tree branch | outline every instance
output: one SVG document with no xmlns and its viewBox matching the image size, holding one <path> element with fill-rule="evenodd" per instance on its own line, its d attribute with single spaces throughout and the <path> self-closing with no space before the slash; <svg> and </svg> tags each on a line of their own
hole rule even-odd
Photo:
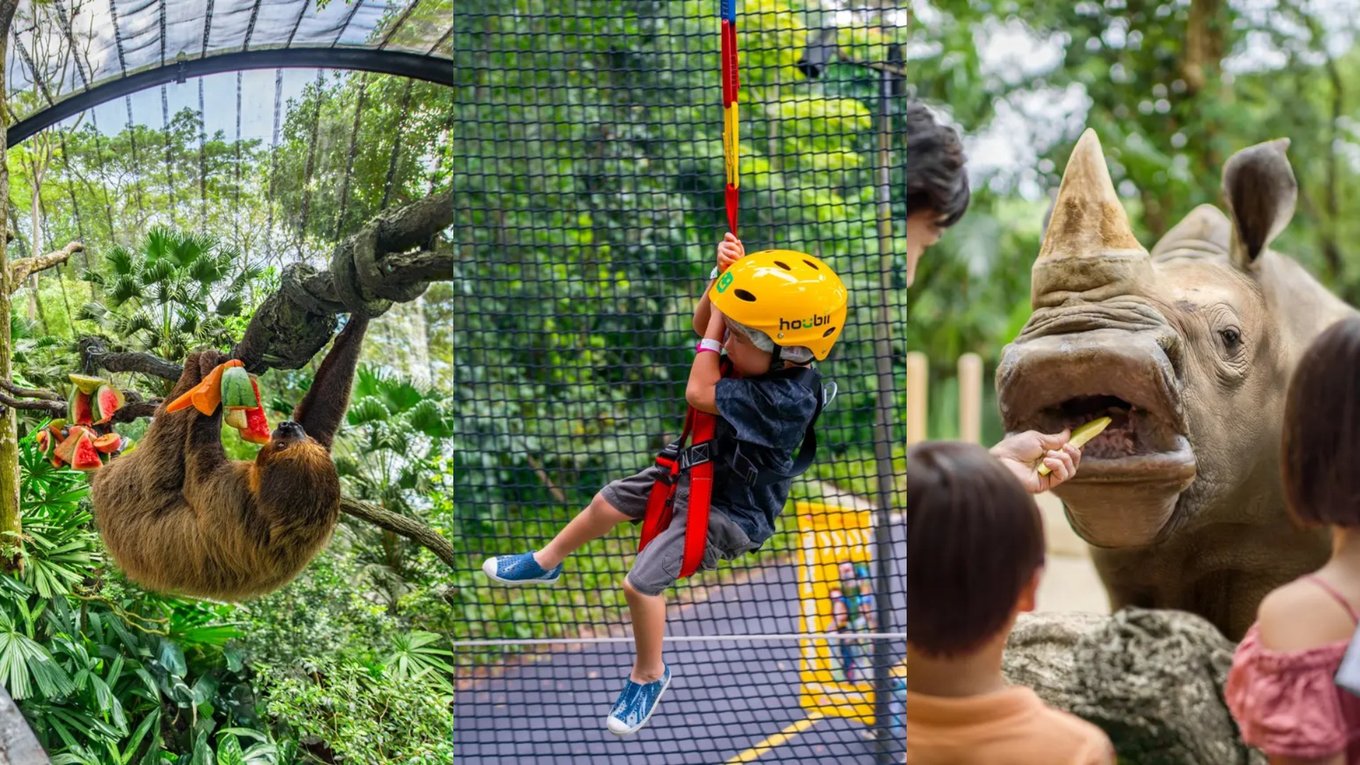
<svg viewBox="0 0 1360 765">
<path fill-rule="evenodd" d="M 55 417 L 64 415 L 67 411 L 67 405 L 63 402 L 58 402 L 44 399 L 16 398 L 0 391 L 0 403 L 13 409 L 35 411 L 44 411 Z"/>
<path fill-rule="evenodd" d="M 0 380 L 0 387 L 14 395 L 23 397 L 44 399 L 54 401 L 65 402 L 66 399 L 59 394 L 52 391 L 48 391 L 43 389 L 34 389 L 21 387 L 10 381 L 6 381 Z"/>
<path fill-rule="evenodd" d="M 83 244 L 79 242 L 71 242 L 62 249 L 45 255 L 22 258 L 11 262 L 10 269 L 10 285 L 17 287 L 32 274 L 58 265 L 64 262 L 75 253 L 83 251 Z"/>
<path fill-rule="evenodd" d="M 402 536 L 431 551 L 442 561 L 451 567 L 457 566 L 457 560 L 451 544 L 440 534 L 428 526 L 412 518 L 389 511 L 369 502 L 342 496 L 340 508 L 342 512 Z"/>
<path fill-rule="evenodd" d="M 453 279 L 453 252 L 434 250 L 433 239 L 453 222 L 452 193 L 433 195 L 375 217 L 360 231 L 336 245 L 329 270 L 317 271 L 299 263 L 286 267 L 280 289 L 263 300 L 230 356 L 244 362 L 248 370 L 256 374 L 272 369 L 298 369 L 308 363 L 334 335 L 337 314 L 361 312 L 372 316 L 382 312 L 393 301 L 408 302 L 423 294 L 429 282 Z M 79 342 L 85 373 L 98 374 L 99 370 L 139 373 L 172 381 L 179 379 L 182 367 L 148 353 L 110 352 L 102 339 L 88 336 Z M 425 249 L 407 252 L 419 244 Z"/>
<path fill-rule="evenodd" d="M 420 281 L 424 282 L 450 280 L 453 268 L 454 260 L 452 251 L 444 252 L 421 251 L 393 254 L 384 259 L 383 270 L 402 282 Z"/>
<path fill-rule="evenodd" d="M 453 279 L 453 254 L 433 252 L 435 237 L 453 222 L 452 193 L 446 191 L 382 213 L 334 248 L 326 271 L 320 271 L 295 263 L 284 270 L 280 288 L 261 303 L 231 357 L 242 360 L 249 371 L 259 373 L 269 369 L 295 369 L 303 367 L 330 339 L 335 330 L 337 314 L 345 313 L 375 317 L 387 310 L 393 302 L 408 302 L 422 295 L 431 281 Z M 406 252 L 419 245 L 424 251 L 412 254 Z"/>
<path fill-rule="evenodd" d="M 78 344 L 84 370 L 90 374 L 96 374 L 101 369 L 111 372 L 132 372 L 173 381 L 178 380 L 183 371 L 182 367 L 152 354 L 139 352 L 109 352 L 103 338 L 88 336 L 81 339 Z"/>
</svg>

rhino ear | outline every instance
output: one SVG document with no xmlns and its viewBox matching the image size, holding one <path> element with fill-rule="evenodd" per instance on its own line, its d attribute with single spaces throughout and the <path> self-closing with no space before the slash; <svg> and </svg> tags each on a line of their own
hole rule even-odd
<svg viewBox="0 0 1360 765">
<path fill-rule="evenodd" d="M 1289 139 L 1283 138 L 1252 146 L 1236 153 L 1225 164 L 1223 172 L 1223 187 L 1233 224 L 1231 254 L 1233 262 L 1240 268 L 1250 268 L 1292 218 L 1297 198 L 1297 182 L 1286 155 Z"/>
</svg>

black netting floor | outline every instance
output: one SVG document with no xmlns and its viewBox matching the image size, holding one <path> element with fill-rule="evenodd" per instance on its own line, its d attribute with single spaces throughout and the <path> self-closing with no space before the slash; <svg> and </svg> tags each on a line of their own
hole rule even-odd
<svg viewBox="0 0 1360 765">
<path fill-rule="evenodd" d="M 454 708 L 477 711 L 455 721 L 455 740 L 461 763 L 610 763 L 642 755 L 647 763 L 703 764 L 801 762 L 873 763 L 874 746 L 863 723 L 841 718 L 813 716 L 800 707 L 799 642 L 792 640 L 741 639 L 693 642 L 671 638 L 705 635 L 704 627 L 722 623 L 724 635 L 782 635 L 798 633 L 801 602 L 795 563 L 757 570 L 748 581 L 725 586 L 707 600 L 671 609 L 666 654 L 674 680 L 654 718 L 634 737 L 620 740 L 604 729 L 604 720 L 632 661 L 632 642 L 597 643 L 544 647 L 525 665 L 509 668 L 499 677 L 478 681 L 456 694 Z M 893 630 L 901 630 L 906 615 L 899 592 L 893 608 Z M 905 523 L 891 526 L 893 545 L 905 545 Z M 904 561 L 892 561 L 892 577 L 905 582 Z M 901 661 L 905 645 L 900 641 L 891 648 L 894 663 Z"/>
</svg>

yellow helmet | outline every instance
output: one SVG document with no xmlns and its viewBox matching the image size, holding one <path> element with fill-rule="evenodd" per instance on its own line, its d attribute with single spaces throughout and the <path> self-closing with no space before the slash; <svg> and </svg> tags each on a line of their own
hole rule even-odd
<svg viewBox="0 0 1360 765">
<path fill-rule="evenodd" d="M 711 303 L 726 316 L 739 324 L 763 332 L 776 344 L 783 347 L 807 347 L 818 360 L 825 359 L 841 333 L 847 316 L 848 294 L 843 282 L 828 265 L 816 257 L 792 250 L 766 250 L 748 255 L 730 266 L 716 281 L 709 294 Z"/>
</svg>

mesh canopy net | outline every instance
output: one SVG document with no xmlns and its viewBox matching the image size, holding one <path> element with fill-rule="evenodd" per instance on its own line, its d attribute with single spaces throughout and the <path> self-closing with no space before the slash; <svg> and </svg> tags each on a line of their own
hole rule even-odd
<svg viewBox="0 0 1360 765">
<path fill-rule="evenodd" d="M 280 65 L 392 70 L 429 80 L 450 80 L 452 0 L 326 2 L 286 0 L 176 2 L 172 0 L 57 0 L 41 3 L 24 0 L 12 26 L 6 77 L 8 93 L 37 90 L 42 97 L 12 104 L 18 123 L 10 136 L 24 137 L 52 122 L 117 95 L 193 74 Z"/>
<path fill-rule="evenodd" d="M 455 640 L 455 747 L 461 762 L 805 762 L 901 762 L 904 747 L 905 557 L 903 395 L 905 271 L 900 132 L 900 16 L 892 10 L 844 8 L 813 2 L 737 2 L 741 121 L 740 232 L 748 253 L 780 247 L 813 254 L 835 268 L 850 290 L 850 320 L 821 373 L 839 389 L 819 420 L 816 465 L 795 481 L 774 535 L 757 550 L 669 587 L 666 659 L 674 680 L 649 724 L 630 739 L 611 736 L 604 722 L 633 662 L 629 616 L 620 585 L 637 552 L 639 528 L 626 522 L 567 558 L 563 575 L 552 587 L 497 587 L 479 569 L 485 557 L 539 549 L 606 484 L 644 469 L 681 427 L 695 338 L 690 319 L 726 229 L 718 2 L 566 1 L 460 5 L 455 18 L 455 286 L 466 306 L 454 319 L 458 366 L 454 525 L 461 562 L 455 576 L 467 623 Z"/>
</svg>

